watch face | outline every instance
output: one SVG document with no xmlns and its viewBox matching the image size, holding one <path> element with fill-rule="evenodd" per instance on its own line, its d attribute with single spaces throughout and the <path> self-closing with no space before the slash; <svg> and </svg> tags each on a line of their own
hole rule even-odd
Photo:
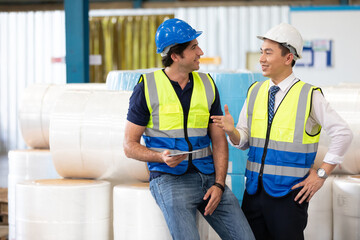
<svg viewBox="0 0 360 240">
<path fill-rule="evenodd" d="M 318 172 L 316 173 L 318 173 L 319 177 L 323 177 L 325 174 L 325 170 L 320 168 L 319 170 L 318 168 Z"/>
</svg>

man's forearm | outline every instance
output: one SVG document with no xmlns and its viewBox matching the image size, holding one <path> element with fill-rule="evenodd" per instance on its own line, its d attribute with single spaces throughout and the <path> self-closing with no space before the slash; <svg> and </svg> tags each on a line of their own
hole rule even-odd
<svg viewBox="0 0 360 240">
<path fill-rule="evenodd" d="M 228 164 L 228 144 L 224 133 L 222 129 L 218 127 L 214 124 L 210 124 L 210 134 L 212 142 L 213 158 L 216 177 L 216 181 L 224 186 L 225 186 L 225 181 L 227 172 Z"/>
<path fill-rule="evenodd" d="M 125 154 L 127 157 L 142 161 L 149 162 L 162 162 L 161 156 L 161 152 L 157 152 L 149 149 L 147 147 L 135 142 L 130 142 L 132 143 L 128 143 L 124 144 L 124 150 Z"/>
<path fill-rule="evenodd" d="M 215 181 L 218 183 L 219 183 L 224 186 L 225 186 L 225 182 L 227 173 L 228 165 L 228 148 L 227 143 L 225 140 L 226 145 L 222 147 L 221 146 L 213 147 L 213 153 L 214 165 L 216 177 Z"/>
<path fill-rule="evenodd" d="M 239 145 L 240 141 L 240 134 L 236 128 L 234 127 L 232 131 L 230 132 L 226 132 L 228 135 L 231 141 L 234 145 Z"/>
</svg>

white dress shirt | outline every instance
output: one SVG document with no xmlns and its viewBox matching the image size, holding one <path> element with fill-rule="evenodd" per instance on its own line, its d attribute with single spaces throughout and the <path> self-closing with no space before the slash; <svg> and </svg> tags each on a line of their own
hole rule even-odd
<svg viewBox="0 0 360 240">
<path fill-rule="evenodd" d="M 330 164 L 339 164 L 343 162 L 344 155 L 352 140 L 352 133 L 348 125 L 332 108 L 321 93 L 318 91 L 314 91 L 312 101 L 312 106 L 309 119 L 306 124 L 306 131 L 310 134 L 315 134 L 318 130 L 318 125 L 320 124 L 332 141 L 328 147 L 328 151 L 324 157 L 323 161 Z M 237 148 L 244 150 L 249 147 L 249 134 L 247 122 L 247 106 L 246 100 L 241 111 L 236 128 L 240 135 L 240 141 L 238 145 L 234 145 L 228 137 L 228 140 L 231 145 Z M 278 84 L 280 90 L 276 93 L 274 111 L 276 110 L 285 95 L 293 84 L 298 81 L 298 80 L 293 73 Z M 275 84 L 270 80 L 269 88 Z"/>
</svg>

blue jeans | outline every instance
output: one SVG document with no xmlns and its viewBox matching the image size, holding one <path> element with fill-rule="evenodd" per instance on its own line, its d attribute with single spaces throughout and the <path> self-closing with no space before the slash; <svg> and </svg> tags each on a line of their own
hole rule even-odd
<svg viewBox="0 0 360 240">
<path fill-rule="evenodd" d="M 196 224 L 196 211 L 198 210 L 203 215 L 207 202 L 203 200 L 205 194 L 215 181 L 215 174 L 207 175 L 200 173 L 189 173 L 179 176 L 164 174 L 150 181 L 150 190 L 157 203 L 162 211 L 173 239 L 178 240 L 182 239 L 191 240 L 196 240 L 200 239 Z M 220 202 L 218 206 L 212 215 L 204 216 L 207 221 L 214 229 L 222 239 L 242 239 L 246 240 L 255 239 L 250 227 L 241 209 L 237 199 L 230 189 L 226 186 Z"/>
</svg>

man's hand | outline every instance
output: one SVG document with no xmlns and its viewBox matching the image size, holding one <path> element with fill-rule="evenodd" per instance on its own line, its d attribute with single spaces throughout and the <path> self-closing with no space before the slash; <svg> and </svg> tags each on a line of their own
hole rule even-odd
<svg viewBox="0 0 360 240">
<path fill-rule="evenodd" d="M 318 176 L 316 170 L 312 169 L 310 169 L 308 177 L 303 181 L 293 186 L 292 189 L 295 189 L 299 187 L 303 187 L 297 195 L 294 200 L 297 201 L 299 200 L 299 204 L 303 203 L 305 200 L 309 202 L 316 192 L 321 188 L 325 181 L 326 180 L 319 177 Z"/>
<path fill-rule="evenodd" d="M 184 154 L 175 156 L 167 156 L 171 153 L 170 152 L 169 150 L 165 150 L 165 151 L 161 153 L 161 158 L 163 161 L 165 163 L 170 167 L 174 168 L 175 167 L 181 162 L 186 159 L 187 155 L 188 154 Z"/>
<path fill-rule="evenodd" d="M 224 130 L 227 134 L 231 133 L 234 129 L 234 122 L 233 118 L 229 112 L 227 104 L 225 104 L 224 107 L 225 115 L 223 116 L 211 116 L 211 118 L 216 125 L 217 126 Z"/>
<path fill-rule="evenodd" d="M 221 200 L 222 194 L 223 194 L 222 190 L 219 187 L 215 186 L 210 187 L 203 198 L 203 200 L 207 200 L 210 196 L 210 198 L 206 207 L 205 208 L 204 216 L 210 215 L 214 212 Z"/>
</svg>

